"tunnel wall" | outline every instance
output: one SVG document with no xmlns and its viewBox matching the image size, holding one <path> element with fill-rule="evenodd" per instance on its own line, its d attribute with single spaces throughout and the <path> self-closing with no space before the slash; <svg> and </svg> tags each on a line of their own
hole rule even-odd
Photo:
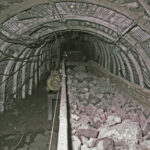
<svg viewBox="0 0 150 150">
<path fill-rule="evenodd" d="M 135 85 L 137 84 L 132 84 L 126 80 L 123 79 L 113 74 L 106 70 L 97 63 L 93 61 L 89 61 L 87 67 L 88 65 L 88 71 L 89 71 L 95 75 L 101 77 L 105 77 L 109 80 L 109 84 L 114 85 L 118 90 L 119 91 L 128 98 L 130 99 L 130 98 L 134 99 L 146 107 L 149 107 L 150 105 L 150 91 L 146 89 L 140 88 L 142 87 Z"/>
<path fill-rule="evenodd" d="M 29 51 L 28 49 L 23 51 L 24 55 L 22 59 L 24 60 L 17 61 L 12 63 L 13 62 L 9 60 L 9 63 L 6 64 L 4 68 L 4 73 L 2 77 L 1 92 L 1 99 L 5 100 L 6 109 L 12 105 L 14 101 L 17 101 L 23 99 L 28 95 L 31 95 L 33 91 L 33 88 L 36 88 L 38 84 L 38 83 L 44 74 L 50 72 L 51 64 L 50 62 L 51 58 L 51 54 L 50 56 L 51 51 L 50 47 L 47 45 L 42 45 L 42 47 L 35 49 L 33 49 L 34 53 L 31 50 Z M 7 75 L 8 73 L 9 75 L 9 76 Z M 6 69 L 7 67 L 7 71 Z"/>
<path fill-rule="evenodd" d="M 150 16 L 149 11 L 150 9 L 148 4 L 146 8 L 144 8 L 146 1 L 136 1 L 137 5 L 134 7 L 125 1 L 119 3 L 115 0 L 111 2 L 106 0 L 71 0 L 73 1 L 65 0 L 56 0 L 52 1 L 46 0 L 28 0 L 16 1 L 1 1 L 0 6 L 2 8 L 0 14 L 0 46 L 1 60 L 0 67 L 1 71 L 0 78 L 1 85 L 0 92 L 0 111 L 4 111 L 4 105 L 8 102 L 13 101 L 11 95 L 15 98 L 19 99 L 24 98 L 28 94 L 32 94 L 32 87 L 36 87 L 45 68 L 49 69 L 50 67 L 46 60 L 53 62 L 55 57 L 55 47 L 54 40 L 56 37 L 56 33 L 62 31 L 82 31 L 98 37 L 98 38 L 90 37 L 90 41 L 93 42 L 96 51 L 94 60 L 110 72 L 131 82 L 141 86 L 143 88 L 150 89 L 150 56 L 149 52 L 150 34 L 150 25 L 149 20 Z M 52 49 L 46 48 L 45 44 Z M 52 34 L 54 38 L 50 38 Z M 44 52 L 44 48 L 45 46 L 46 52 Z M 103 38 L 103 41 L 99 40 Z"/>
</svg>

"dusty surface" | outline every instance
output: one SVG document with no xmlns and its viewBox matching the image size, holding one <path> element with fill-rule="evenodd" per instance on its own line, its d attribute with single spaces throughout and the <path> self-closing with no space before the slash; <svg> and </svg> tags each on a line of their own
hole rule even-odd
<svg viewBox="0 0 150 150">
<path fill-rule="evenodd" d="M 18 104 L 13 109 L 8 111 L 2 115 L 0 115 L 0 150 L 44 150 L 48 149 L 50 137 L 52 122 L 47 120 L 47 98 L 46 91 L 39 89 L 42 92 L 35 92 L 35 93 L 32 97 L 26 98 L 28 99 L 22 101 Z M 58 125 L 56 125 L 54 129 L 54 134 L 53 138 L 52 149 L 55 150 L 57 141 Z M 55 102 L 54 100 L 54 104 L 55 106 Z"/>
</svg>

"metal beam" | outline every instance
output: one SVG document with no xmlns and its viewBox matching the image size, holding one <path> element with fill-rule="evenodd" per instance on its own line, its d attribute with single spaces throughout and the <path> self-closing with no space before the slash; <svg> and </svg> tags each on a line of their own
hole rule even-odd
<svg viewBox="0 0 150 150">
<path fill-rule="evenodd" d="M 61 16 L 59 12 L 55 3 L 56 2 L 54 2 L 51 0 L 49 0 L 49 1 L 53 8 L 57 16 L 57 17 L 60 21 L 61 22 L 65 23 L 66 20 Z"/>
<path fill-rule="evenodd" d="M 120 36 L 116 39 L 115 43 L 119 42 L 122 38 L 123 37 L 128 33 L 135 27 L 137 26 L 137 24 L 134 20 L 133 23 L 122 32 Z"/>
<path fill-rule="evenodd" d="M 59 128 L 58 143 L 57 150 L 68 150 L 68 127 L 67 112 L 67 97 L 66 93 L 67 95 L 66 90 L 66 81 L 65 68 L 64 61 L 63 59 L 62 66 L 62 83 L 61 96 L 60 105 L 59 120 Z"/>
<path fill-rule="evenodd" d="M 150 16 L 150 6 L 143 0 L 138 0 L 138 1 L 143 7 L 146 11 L 149 16 Z"/>
</svg>

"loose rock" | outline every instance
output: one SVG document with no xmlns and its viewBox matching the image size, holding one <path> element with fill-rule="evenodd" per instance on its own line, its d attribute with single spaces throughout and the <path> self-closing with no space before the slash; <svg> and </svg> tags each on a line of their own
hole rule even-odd
<svg viewBox="0 0 150 150">
<path fill-rule="evenodd" d="M 72 136 L 72 149 L 75 150 L 80 150 L 81 148 L 81 143 L 80 139 L 76 136 L 74 136 L 76 135 Z"/>
<path fill-rule="evenodd" d="M 150 150 L 150 140 L 146 140 L 141 143 L 140 144 L 142 147 L 143 145 L 143 148 L 147 149 L 145 150 Z"/>
<path fill-rule="evenodd" d="M 79 136 L 83 136 L 89 138 L 96 138 L 98 135 L 98 131 L 96 129 L 92 128 L 87 128 L 89 129 L 80 129 L 78 130 L 78 134 Z"/>
<path fill-rule="evenodd" d="M 97 146 L 96 147 L 101 149 L 104 150 L 115 150 L 114 147 L 114 143 L 112 139 L 108 138 L 104 138 L 97 141 Z"/>
<path fill-rule="evenodd" d="M 134 144 L 138 143 L 139 139 L 140 137 L 141 139 L 141 130 L 136 122 L 133 122 L 129 120 L 126 120 L 124 121 L 120 124 L 110 127 L 103 127 L 99 128 L 99 138 L 104 138 L 108 137 L 112 139 L 116 142 L 120 140 L 123 141 L 124 141 L 129 144 L 129 147 L 131 143 L 135 143 Z"/>
<path fill-rule="evenodd" d="M 109 126 L 113 126 L 113 125 L 121 123 L 121 117 L 117 116 L 114 116 L 110 115 L 112 116 L 108 116 L 106 122 L 107 125 Z"/>
<path fill-rule="evenodd" d="M 95 147 L 96 143 L 97 138 L 96 140 L 96 138 L 91 138 L 86 142 L 89 148 L 91 148 Z"/>
<path fill-rule="evenodd" d="M 81 119 L 79 118 L 81 117 L 75 114 L 71 114 L 71 118 L 77 121 L 77 120 Z"/>
</svg>

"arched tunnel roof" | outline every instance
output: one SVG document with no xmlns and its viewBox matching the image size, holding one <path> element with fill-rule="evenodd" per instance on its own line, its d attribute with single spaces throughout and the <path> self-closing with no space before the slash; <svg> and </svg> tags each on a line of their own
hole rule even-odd
<svg viewBox="0 0 150 150">
<path fill-rule="evenodd" d="M 49 49 L 53 50 L 57 48 L 56 33 L 67 31 L 78 31 L 91 34 L 91 36 L 85 36 L 86 42 L 92 42 L 95 47 L 97 60 L 103 67 L 111 72 L 132 82 L 138 84 L 143 88 L 150 88 L 150 31 L 150 7 L 146 0 L 133 0 L 126 2 L 126 0 L 121 1 L 117 0 L 41 0 L 12 0 L 2 0 L 0 3 L 0 51 L 1 55 L 0 74 L 0 80 L 1 84 L 0 89 L 0 111 L 4 110 L 5 101 L 12 99 L 12 94 L 15 99 L 20 91 L 23 98 L 28 94 L 32 94 L 33 80 L 37 85 L 37 73 L 40 77 L 45 69 L 41 66 L 48 63 L 46 62 L 53 56 Z M 48 69 L 51 66 L 47 66 Z M 38 68 L 40 68 L 38 72 Z"/>
</svg>

